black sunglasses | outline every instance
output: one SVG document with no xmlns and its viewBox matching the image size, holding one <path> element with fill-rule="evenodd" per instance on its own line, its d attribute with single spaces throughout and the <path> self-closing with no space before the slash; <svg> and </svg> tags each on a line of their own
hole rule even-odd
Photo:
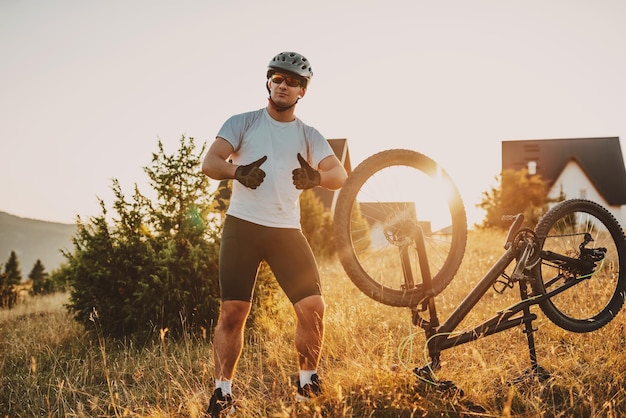
<svg viewBox="0 0 626 418">
<path fill-rule="evenodd" d="M 270 76 L 270 80 L 274 83 L 278 85 L 280 85 L 284 80 L 288 87 L 297 87 L 301 85 L 302 83 L 300 79 L 295 77 L 287 76 L 280 74 L 275 73 Z"/>
</svg>

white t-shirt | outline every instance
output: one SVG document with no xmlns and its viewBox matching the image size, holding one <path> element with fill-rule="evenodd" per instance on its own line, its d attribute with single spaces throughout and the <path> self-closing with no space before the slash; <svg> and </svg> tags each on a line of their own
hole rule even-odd
<svg viewBox="0 0 626 418">
<path fill-rule="evenodd" d="M 267 159 L 260 167 L 266 174 L 264 181 L 257 189 L 249 189 L 236 180 L 232 182 L 233 186 L 230 204 L 226 214 L 258 224 L 271 227 L 292 228 L 300 228 L 300 218 L 299 197 L 301 190 L 296 189 L 292 180 L 292 171 L 300 166 L 297 157 L 298 152 L 316 169 L 321 160 L 334 154 L 327 140 L 316 129 L 305 124 L 297 118 L 290 122 L 278 122 L 271 117 L 265 108 L 233 116 L 226 121 L 217 135 L 230 143 L 235 150 L 231 156 L 234 164 L 247 165 L 266 155 Z"/>
</svg>

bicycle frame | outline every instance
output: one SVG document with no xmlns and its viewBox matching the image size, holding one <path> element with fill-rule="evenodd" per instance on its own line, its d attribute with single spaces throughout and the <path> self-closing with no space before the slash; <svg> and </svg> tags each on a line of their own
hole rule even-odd
<svg viewBox="0 0 626 418">
<path fill-rule="evenodd" d="M 426 297 L 422 302 L 422 309 L 412 308 L 412 323 L 424 329 L 427 340 L 427 348 L 431 363 L 424 367 L 415 369 L 416 374 L 432 376 L 432 371 L 440 367 L 440 353 L 444 350 L 513 328 L 524 324 L 528 343 L 532 373 L 545 377 L 545 371 L 538 365 L 533 334 L 537 330 L 532 328 L 532 321 L 537 319 L 537 315 L 530 312 L 530 307 L 553 295 L 549 293 L 529 298 L 527 289 L 530 278 L 523 274 L 535 243 L 530 239 L 515 242 L 516 236 L 523 221 L 523 215 L 518 214 L 509 230 L 505 245 L 505 252 L 443 323 L 439 325 L 431 283 L 431 277 L 425 256 L 423 236 L 420 228 L 415 235 Z M 452 335 L 455 329 L 492 286 L 496 284 L 508 266 L 517 258 L 517 264 L 511 278 L 519 284 L 521 301 L 505 310 L 500 311 L 471 330 Z M 424 319 L 419 313 L 429 310 L 429 320 Z"/>
</svg>

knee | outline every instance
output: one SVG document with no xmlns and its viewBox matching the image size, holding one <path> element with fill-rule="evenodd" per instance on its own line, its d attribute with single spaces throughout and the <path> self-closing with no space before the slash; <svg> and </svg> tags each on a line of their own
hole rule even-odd
<svg viewBox="0 0 626 418">
<path fill-rule="evenodd" d="M 224 330 L 240 330 L 244 325 L 250 310 L 251 303 L 238 301 L 224 301 L 221 308 L 218 325 Z"/>
<path fill-rule="evenodd" d="M 301 300 L 294 305 L 297 315 L 301 320 L 308 319 L 313 319 L 319 321 L 323 320 L 326 305 L 322 296 L 314 295 Z"/>
<path fill-rule="evenodd" d="M 317 297 L 316 300 L 313 305 L 311 310 L 315 313 L 315 315 L 321 319 L 324 315 L 326 307 L 325 303 L 322 297 Z"/>
</svg>

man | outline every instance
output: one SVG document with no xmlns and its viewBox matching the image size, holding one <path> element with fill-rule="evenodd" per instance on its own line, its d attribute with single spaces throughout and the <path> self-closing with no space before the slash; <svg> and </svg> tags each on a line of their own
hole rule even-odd
<svg viewBox="0 0 626 418">
<path fill-rule="evenodd" d="M 303 190 L 319 186 L 334 190 L 342 186 L 348 175 L 326 140 L 316 129 L 305 124 L 294 115 L 296 103 L 304 97 L 313 73 L 309 61 L 297 52 L 284 52 L 275 56 L 268 65 L 266 86 L 270 96 L 266 108 L 233 116 L 226 121 L 206 154 L 202 167 L 203 173 L 216 180 L 234 179 L 231 199 L 224 224 L 221 243 L 219 276 L 221 296 L 221 310 L 213 341 L 216 386 L 207 412 L 215 417 L 234 408 L 230 385 L 242 350 L 244 325 L 250 311 L 257 271 L 262 260 L 266 260 L 279 284 L 293 305 L 297 318 L 295 343 L 300 371 L 297 400 L 304 400 L 321 394 L 321 380 L 316 372 L 323 340 L 325 304 L 321 292 L 319 273 L 313 254 L 300 229 L 299 195 Z"/>
</svg>

